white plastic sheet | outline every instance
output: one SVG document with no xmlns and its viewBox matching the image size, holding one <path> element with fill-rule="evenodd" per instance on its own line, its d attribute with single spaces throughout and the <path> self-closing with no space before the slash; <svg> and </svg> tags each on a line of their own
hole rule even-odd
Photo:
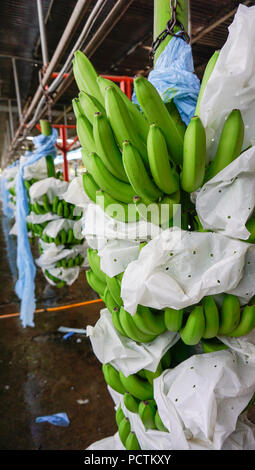
<svg viewBox="0 0 255 470">
<path fill-rule="evenodd" d="M 48 176 L 48 172 L 46 163 L 46 159 L 44 156 L 43 158 L 24 168 L 24 173 L 23 175 L 25 180 L 29 180 L 34 178 L 38 180 L 46 179 Z M 20 160 L 20 166 L 21 166 L 30 159 L 29 158 L 29 157 L 22 156 Z"/>
<path fill-rule="evenodd" d="M 70 258 L 75 258 L 79 254 L 81 254 L 85 261 L 86 255 L 86 243 L 80 245 L 76 245 L 69 249 L 65 248 L 64 245 L 56 245 L 53 243 L 45 243 L 41 239 L 40 244 L 43 249 L 43 253 L 36 261 L 37 265 L 42 268 L 46 268 L 50 266 L 54 266 L 59 260 L 66 258 L 67 260 Z"/>
<path fill-rule="evenodd" d="M 255 208 L 255 145 L 252 148 L 242 153 L 239 157 L 226 167 L 213 178 L 203 185 L 201 189 L 196 192 L 192 193 L 191 197 L 196 206 L 196 210 L 200 221 L 204 229 L 219 232 L 233 238 L 248 239 L 250 234 L 245 225 Z"/>
<path fill-rule="evenodd" d="M 255 273 L 255 263 L 251 263 L 251 259 L 255 261 L 255 245 L 227 237 L 218 233 L 202 232 L 191 232 L 171 228 L 166 230 L 147 244 L 141 251 L 137 260 L 131 262 L 125 271 L 122 279 L 121 294 L 124 303 L 124 307 L 129 313 L 134 314 L 139 304 L 161 310 L 166 307 L 180 309 L 198 303 L 205 295 L 215 295 L 224 292 L 228 292 L 239 296 L 242 302 L 247 303 L 255 293 L 254 277 Z"/>
<path fill-rule="evenodd" d="M 65 281 L 66 282 L 68 286 L 72 285 L 78 277 L 79 275 L 80 269 L 79 265 L 71 268 L 53 268 L 49 267 L 48 269 L 44 267 L 42 269 L 43 272 L 45 277 L 46 278 L 48 283 L 55 286 L 56 283 L 49 278 L 45 273 L 45 269 L 47 269 L 51 275 L 55 276 L 57 278 L 61 281 Z"/>
<path fill-rule="evenodd" d="M 50 203 L 52 203 L 55 196 L 57 196 L 61 199 L 63 199 L 63 195 L 66 191 L 68 187 L 68 182 L 57 179 L 53 177 L 46 178 L 33 184 L 29 189 L 29 193 L 32 205 L 36 201 L 41 201 L 44 194 L 47 194 Z M 42 161 L 40 159 L 38 163 Z"/>
<path fill-rule="evenodd" d="M 226 116 L 234 109 L 240 109 L 245 125 L 245 136 L 243 146 L 243 150 L 255 143 L 255 57 L 254 52 L 255 30 L 254 26 L 255 18 L 255 6 L 249 7 L 240 4 L 232 24 L 230 25 L 228 38 L 225 44 L 222 48 L 215 67 L 209 79 L 203 96 L 200 105 L 200 117 L 206 129 L 209 159 L 213 159 L 215 154 L 220 135 Z"/>
<path fill-rule="evenodd" d="M 72 180 L 69 184 L 68 187 L 63 195 L 63 199 L 68 202 L 75 205 L 76 206 L 84 208 L 88 206 L 88 204 L 91 204 L 91 201 L 86 194 L 84 190 L 82 180 L 82 176 L 80 175 Z"/>
<path fill-rule="evenodd" d="M 162 232 L 161 228 L 144 220 L 138 222 L 126 223 L 120 222 L 110 217 L 98 206 L 94 204 L 89 204 L 84 214 L 82 232 L 91 247 L 98 250 L 98 254 L 101 259 L 101 268 L 108 276 L 112 277 L 124 271 L 130 262 L 138 258 L 139 251 L 139 246 L 141 241 L 150 240 Z"/>
<path fill-rule="evenodd" d="M 113 326 L 110 313 L 106 308 L 100 311 L 100 317 L 95 326 L 87 325 L 87 334 L 90 339 L 94 353 L 100 362 L 105 363 L 110 362 L 117 370 L 121 370 L 126 376 L 133 374 L 144 368 L 153 372 L 155 372 L 161 358 L 169 348 L 173 346 L 179 339 L 179 334 L 167 331 L 159 336 L 149 343 L 137 343 L 130 339 L 121 335 Z"/>
</svg>

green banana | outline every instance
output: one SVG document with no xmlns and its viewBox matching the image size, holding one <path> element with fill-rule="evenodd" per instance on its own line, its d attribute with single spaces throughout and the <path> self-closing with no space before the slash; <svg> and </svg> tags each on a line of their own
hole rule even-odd
<svg viewBox="0 0 255 470">
<path fill-rule="evenodd" d="M 125 331 L 123 329 L 120 322 L 119 317 L 119 310 L 116 306 L 112 311 L 112 322 L 115 329 L 123 336 L 127 337 L 127 335 Z M 106 301 L 107 303 L 107 299 L 106 297 Z"/>
<path fill-rule="evenodd" d="M 103 297 L 106 285 L 96 276 L 92 270 L 87 270 L 86 273 L 86 279 L 88 283 L 93 290 L 97 292 L 100 297 Z"/>
<path fill-rule="evenodd" d="M 203 306 L 196 306 L 191 312 L 188 317 L 185 325 L 181 328 L 180 333 L 181 338 L 184 343 L 188 345 L 194 345 L 198 343 L 202 337 L 204 333 L 205 327 L 205 319 L 203 310 Z"/>
<path fill-rule="evenodd" d="M 131 117 L 134 121 L 137 127 L 137 130 L 141 138 L 146 142 L 149 129 L 149 125 L 147 121 L 137 107 L 127 96 L 120 88 L 120 87 L 113 82 L 100 76 L 97 78 L 97 82 L 101 91 L 102 96 L 105 98 L 106 88 L 112 86 L 121 97 L 125 104 Z"/>
<path fill-rule="evenodd" d="M 89 120 L 92 125 L 93 125 L 95 113 L 99 112 L 103 115 L 106 116 L 105 108 L 101 104 L 95 97 L 88 93 L 82 90 L 79 94 L 79 103 L 83 113 Z"/>
<path fill-rule="evenodd" d="M 232 332 L 228 334 L 228 336 L 235 337 L 246 335 L 255 328 L 255 307 L 253 304 L 252 306 L 246 305 L 242 310 L 241 312 L 240 321 L 238 325 Z"/>
<path fill-rule="evenodd" d="M 138 413 L 142 421 L 145 428 L 146 429 L 156 429 L 155 421 L 156 407 L 154 400 L 144 400 L 139 403 Z"/>
<path fill-rule="evenodd" d="M 154 420 L 156 428 L 160 431 L 167 432 L 168 432 L 168 430 L 164 425 L 159 415 L 158 410 L 156 410 L 155 416 Z"/>
<path fill-rule="evenodd" d="M 53 200 L 52 209 L 53 212 L 56 213 L 57 213 L 57 211 L 59 200 L 58 196 L 55 196 Z"/>
<path fill-rule="evenodd" d="M 138 399 L 133 396 L 133 395 L 128 392 L 125 392 L 124 397 L 124 403 L 126 407 L 130 412 L 134 413 L 138 413 L 139 401 Z"/>
<path fill-rule="evenodd" d="M 124 447 L 128 436 L 131 431 L 131 428 L 129 420 L 126 416 L 120 423 L 118 427 L 118 431 L 120 439 Z"/>
<path fill-rule="evenodd" d="M 46 212 L 52 212 L 52 207 L 50 203 L 49 204 L 49 200 L 47 194 L 44 194 L 42 198 L 44 208 Z"/>
<path fill-rule="evenodd" d="M 105 191 L 115 199 L 122 202 L 127 203 L 132 203 L 135 195 L 132 187 L 128 184 L 121 181 L 116 178 L 109 172 L 100 158 L 95 154 L 90 154 L 91 162 L 91 173 L 96 183 L 101 189 Z"/>
<path fill-rule="evenodd" d="M 106 283 L 106 277 L 105 273 L 101 270 L 100 264 L 101 260 L 98 254 L 97 250 L 91 249 L 93 248 L 88 248 L 87 251 L 87 256 L 90 267 L 97 277 L 104 283 Z"/>
<path fill-rule="evenodd" d="M 184 134 L 187 126 L 186 125 L 182 120 L 179 112 L 176 105 L 175 104 L 173 99 L 170 99 L 168 102 L 164 103 L 166 108 L 168 111 L 168 112 L 174 121 L 177 128 L 180 128 L 180 132 L 183 136 Z"/>
<path fill-rule="evenodd" d="M 136 205 L 132 203 L 127 204 L 116 200 L 112 198 L 109 194 L 102 190 L 97 190 L 96 193 L 96 201 L 95 201 L 108 216 L 115 219 L 125 223 L 139 221 L 139 213 L 137 212 Z"/>
<path fill-rule="evenodd" d="M 144 380 L 135 374 L 132 374 L 127 377 L 120 370 L 119 375 L 119 376 L 125 390 L 132 394 L 134 397 L 140 400 L 148 400 L 153 399 L 153 386 L 146 380 Z"/>
<path fill-rule="evenodd" d="M 152 372 L 146 369 L 144 369 L 146 379 L 147 379 L 149 383 L 153 384 L 154 379 L 158 377 L 162 374 L 163 370 L 162 364 L 161 361 L 160 361 L 157 368 L 155 372 Z"/>
<path fill-rule="evenodd" d="M 118 144 L 121 149 L 123 148 L 123 142 L 126 140 L 130 140 L 139 152 L 144 161 L 144 162 L 148 167 L 147 147 L 146 143 L 142 140 L 139 134 L 138 134 L 135 122 L 128 112 L 127 107 L 119 94 L 114 87 L 111 86 L 106 89 L 105 98 L 105 103 L 106 113 Z"/>
<path fill-rule="evenodd" d="M 218 333 L 219 329 L 219 312 L 216 304 L 213 297 L 212 296 L 208 296 L 203 299 L 203 304 L 205 319 L 205 329 L 203 334 L 203 338 L 207 339 L 215 337 Z"/>
<path fill-rule="evenodd" d="M 114 311 L 118 311 L 118 307 L 116 303 L 111 295 L 110 291 L 109 291 L 108 287 L 106 287 L 104 293 L 104 302 L 106 305 L 106 306 L 112 315 L 116 312 Z M 117 328 L 116 328 L 117 330 L 119 329 Z"/>
<path fill-rule="evenodd" d="M 119 376 L 119 372 L 109 363 L 102 365 L 102 369 L 106 383 L 114 390 L 121 394 L 124 394 L 126 390 L 122 383 Z"/>
<path fill-rule="evenodd" d="M 57 284 L 57 283 L 61 282 L 60 279 L 54 276 L 50 273 L 49 272 L 46 268 L 45 271 L 45 275 L 50 279 Z"/>
<path fill-rule="evenodd" d="M 121 284 L 117 278 L 116 276 L 110 277 L 107 275 L 105 275 L 106 279 L 107 286 L 112 296 L 118 307 L 120 307 L 123 305 L 123 301 L 121 297 Z"/>
<path fill-rule="evenodd" d="M 83 52 L 78 50 L 74 54 L 73 67 L 73 71 L 74 75 L 79 91 L 84 91 L 90 94 L 96 98 L 104 106 L 103 98 L 97 83 L 97 77 L 98 75 L 90 60 L 88 58 Z"/>
<path fill-rule="evenodd" d="M 74 98 L 72 101 L 72 105 L 73 109 L 76 119 L 78 119 L 78 117 L 83 116 L 84 116 L 84 113 L 81 106 L 79 98 Z"/>
<path fill-rule="evenodd" d="M 134 190 L 135 194 L 149 201 L 158 201 L 162 195 L 162 191 L 158 188 L 148 174 L 144 165 L 143 160 L 138 151 L 130 141 L 126 140 L 123 143 L 123 151 L 122 155 L 124 167 L 130 183 Z"/>
<path fill-rule="evenodd" d="M 120 309 L 119 318 L 121 325 L 127 336 L 133 340 L 133 341 L 143 343 L 149 342 L 155 339 L 156 335 L 150 335 L 143 332 L 137 328 L 133 320 L 131 315 L 122 307 Z"/>
<path fill-rule="evenodd" d="M 84 147 L 82 148 L 81 149 L 82 161 L 85 168 L 88 172 L 90 172 L 91 166 L 91 160 L 88 152 Z"/>
<path fill-rule="evenodd" d="M 73 234 L 73 229 L 71 228 L 69 228 L 67 234 L 67 238 L 66 243 L 70 244 L 73 240 L 74 235 Z"/>
<path fill-rule="evenodd" d="M 65 244 L 67 239 L 67 234 L 65 230 L 66 229 L 62 229 L 59 233 L 59 237 L 60 237 L 61 244 Z"/>
<path fill-rule="evenodd" d="M 67 261 L 64 257 L 62 260 L 61 258 L 61 265 L 63 268 L 67 268 Z"/>
<path fill-rule="evenodd" d="M 121 405 L 120 403 L 116 411 L 115 416 L 116 421 L 117 425 L 118 427 L 120 423 L 125 417 L 124 413 L 121 407 Z"/>
<path fill-rule="evenodd" d="M 70 204 L 69 207 L 69 219 L 73 219 L 73 214 L 75 206 L 74 204 Z"/>
<path fill-rule="evenodd" d="M 220 311 L 220 324 L 218 332 L 218 335 L 228 335 L 234 330 L 235 330 L 239 323 L 240 319 L 240 305 L 238 297 L 230 294 L 225 294 L 222 305 Z"/>
<path fill-rule="evenodd" d="M 136 205 L 139 214 L 141 218 L 146 220 L 149 222 L 162 226 L 162 228 L 168 228 L 170 225 L 172 219 L 179 207 L 180 197 L 180 191 L 178 191 L 170 196 L 166 195 L 158 203 L 152 202 L 150 204 L 145 200 L 138 196 L 134 197 L 133 200 Z"/>
<path fill-rule="evenodd" d="M 81 144 L 82 148 L 83 146 L 88 153 L 94 152 L 96 151 L 96 147 L 93 135 L 93 128 L 90 122 L 85 116 L 81 115 L 77 117 L 76 122 L 76 129 L 80 144 Z"/>
<path fill-rule="evenodd" d="M 182 162 L 183 143 L 184 137 L 184 131 L 180 126 L 176 125 L 176 116 L 170 115 L 155 87 L 145 78 L 140 76 L 134 79 L 134 84 L 135 92 L 139 103 L 143 111 L 145 116 L 150 124 L 156 123 L 160 128 L 165 138 L 170 155 L 176 164 L 181 164 Z"/>
<path fill-rule="evenodd" d="M 179 176 L 176 170 L 172 168 L 169 160 L 169 156 L 167 147 L 165 139 L 163 134 L 157 124 L 152 124 L 149 131 L 147 141 L 147 146 L 148 156 L 150 168 L 151 173 L 154 180 L 159 189 L 164 193 L 169 195 L 175 193 L 179 188 Z"/>
<path fill-rule="evenodd" d="M 67 202 L 63 200 L 63 214 L 64 218 L 68 218 L 69 216 L 69 211 L 68 204 Z"/>
<path fill-rule="evenodd" d="M 125 442 L 125 446 L 126 450 L 141 450 L 141 448 L 135 433 L 132 430 L 128 435 Z"/>
<path fill-rule="evenodd" d="M 201 341 L 201 342 L 203 353 L 209 353 L 226 349 L 228 349 L 228 346 L 223 343 L 217 338 L 206 339 L 202 338 Z"/>
<path fill-rule="evenodd" d="M 66 285 L 66 281 L 62 280 L 63 281 L 58 282 L 56 285 L 57 288 L 61 288 L 65 286 Z"/>
<path fill-rule="evenodd" d="M 159 335 L 165 331 L 166 327 L 164 321 L 164 315 L 162 311 L 156 314 L 152 312 L 150 308 L 144 306 L 138 305 L 137 311 L 132 317 L 133 320 L 138 329 L 139 329 L 146 334 L 153 335 Z"/>
<path fill-rule="evenodd" d="M 74 262 L 73 258 L 70 258 L 67 263 L 67 267 L 70 268 L 72 268 L 74 266 Z"/>
<path fill-rule="evenodd" d="M 199 116 L 192 117 L 184 135 L 183 152 L 183 166 L 180 179 L 181 179 L 181 186 L 184 191 L 190 193 L 202 186 L 205 174 L 206 156 L 206 137 L 205 130 Z"/>
<path fill-rule="evenodd" d="M 37 201 L 33 204 L 35 205 L 33 205 L 37 212 L 36 212 L 39 216 L 39 214 L 44 215 L 46 212 L 44 207 L 37 202 L 39 201 Z"/>
<path fill-rule="evenodd" d="M 165 307 L 164 318 L 165 325 L 167 329 L 167 330 L 172 331 L 176 331 L 176 332 L 180 330 L 182 326 L 183 316 L 184 311 L 183 309 L 179 310 L 172 309 L 167 307 L 166 309 Z"/>
<path fill-rule="evenodd" d="M 195 111 L 195 115 L 198 116 L 200 115 L 200 106 L 201 100 L 203 95 L 208 81 L 212 73 L 218 59 L 220 52 L 221 51 L 217 50 L 213 54 L 209 60 L 204 71 L 197 102 Z"/>
<path fill-rule="evenodd" d="M 57 215 L 61 217 L 63 216 L 63 202 L 61 201 L 58 202 L 57 211 Z"/>
<path fill-rule="evenodd" d="M 246 241 L 250 243 L 254 243 L 255 241 L 255 218 L 253 217 L 247 221 L 246 226 L 247 230 L 250 232 L 250 236 L 249 237 Z"/>
<path fill-rule="evenodd" d="M 83 188 L 89 199 L 95 203 L 96 203 L 96 193 L 99 189 L 99 187 L 96 183 L 92 176 L 88 173 L 87 172 L 82 175 L 83 184 Z"/>
<path fill-rule="evenodd" d="M 225 121 L 220 137 L 217 149 L 215 156 L 213 160 L 207 169 L 205 177 L 206 181 L 212 178 L 216 175 L 240 155 L 243 143 L 244 137 L 244 124 L 240 110 L 236 109 L 233 109 Z"/>
<path fill-rule="evenodd" d="M 101 113 L 95 113 L 94 117 L 93 130 L 93 134 L 97 153 L 103 162 L 106 167 L 115 177 L 124 182 L 129 182 L 123 166 L 122 160 L 122 156 L 119 150 L 117 145 L 110 125 L 108 120 L 106 116 Z"/>
</svg>

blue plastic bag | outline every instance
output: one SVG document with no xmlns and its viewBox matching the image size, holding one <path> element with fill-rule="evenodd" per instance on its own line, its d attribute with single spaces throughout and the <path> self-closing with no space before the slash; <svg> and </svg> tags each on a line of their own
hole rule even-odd
<svg viewBox="0 0 255 470">
<path fill-rule="evenodd" d="M 35 150 L 26 162 L 21 165 L 16 183 L 16 193 L 17 197 L 16 208 L 17 238 L 17 256 L 18 280 L 16 283 L 15 289 L 16 293 L 21 300 L 20 315 L 23 327 L 35 325 L 33 319 L 35 307 L 34 281 L 36 270 L 31 252 L 27 231 L 26 218 L 28 214 L 28 203 L 26 190 L 24 184 L 24 168 L 36 162 L 47 155 L 52 155 L 54 159 L 56 156 L 56 151 L 55 144 L 58 135 L 56 129 L 52 128 L 52 134 L 49 136 L 45 136 L 41 134 L 33 139 Z"/>
<path fill-rule="evenodd" d="M 66 413 L 64 411 L 63 413 L 59 413 L 51 415 L 44 416 L 38 417 L 35 420 L 36 423 L 47 422 L 48 422 L 56 426 L 60 426 L 65 427 L 69 426 L 70 422 L 68 417 Z"/>
<path fill-rule="evenodd" d="M 200 87 L 200 82 L 198 78 L 194 73 L 194 67 L 191 46 L 187 42 L 180 37 L 174 36 L 167 45 L 159 57 L 153 70 L 149 73 L 148 80 L 152 83 L 159 93 L 162 99 L 165 103 L 173 99 L 182 119 L 187 126 L 194 114 Z M 132 101 L 138 103 L 134 90 Z"/>
</svg>

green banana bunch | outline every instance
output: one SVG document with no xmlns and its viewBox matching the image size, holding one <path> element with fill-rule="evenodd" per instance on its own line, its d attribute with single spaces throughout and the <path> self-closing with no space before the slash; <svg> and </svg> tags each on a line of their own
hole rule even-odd
<svg viewBox="0 0 255 470">
<path fill-rule="evenodd" d="M 123 148 L 123 142 L 127 140 L 131 141 L 135 147 L 136 147 L 144 161 L 145 165 L 149 166 L 148 165 L 147 149 L 146 142 L 143 141 L 138 133 L 135 123 L 129 113 L 128 109 L 120 95 L 113 86 L 111 86 L 106 89 L 105 96 L 105 103 L 106 113 L 118 144 L 121 149 Z"/>
<path fill-rule="evenodd" d="M 83 188 L 89 199 L 95 203 L 96 203 L 96 194 L 99 189 L 99 187 L 96 183 L 92 176 L 87 172 L 82 175 L 83 187 Z"/>
<path fill-rule="evenodd" d="M 184 129 L 176 124 L 176 115 L 170 114 L 156 89 L 146 78 L 140 76 L 134 79 L 134 86 L 137 98 L 146 118 L 150 124 L 156 123 L 160 128 L 165 138 L 171 159 L 178 165 L 182 163 L 182 158 L 184 134 Z"/>
<path fill-rule="evenodd" d="M 119 371 L 119 377 L 124 388 L 126 392 L 127 391 L 131 394 L 136 398 L 140 400 L 148 400 L 153 399 L 153 387 L 148 381 L 143 379 L 136 374 L 132 374 L 127 377 L 121 372 L 123 371 Z"/>
<path fill-rule="evenodd" d="M 92 125 L 93 127 L 95 113 L 99 112 L 103 115 L 106 116 L 105 108 L 101 104 L 94 96 L 87 93 L 83 91 L 82 90 L 79 94 L 79 104 L 83 114 L 87 117 Z"/>
<path fill-rule="evenodd" d="M 76 83 L 80 91 L 84 91 L 88 93 L 94 97 L 100 102 L 102 106 L 104 105 L 103 98 L 97 83 L 97 77 L 98 75 L 91 62 L 82 51 L 76 51 L 74 54 L 73 67 L 73 71 Z"/>
<path fill-rule="evenodd" d="M 170 163 L 168 151 L 165 139 L 163 134 L 160 129 L 158 125 L 154 123 L 150 127 L 147 140 L 147 147 L 150 170 L 153 178 L 155 182 L 158 187 L 163 193 L 171 195 L 172 194 L 179 190 L 179 176 L 175 168 L 172 168 Z"/>
<path fill-rule="evenodd" d="M 220 52 L 219 50 L 218 50 L 213 53 L 206 66 L 203 76 L 201 84 L 199 93 L 196 107 L 195 112 L 195 116 L 200 116 L 200 106 L 201 100 L 203 95 L 208 81 L 213 71 L 219 56 Z"/>
<path fill-rule="evenodd" d="M 241 113 L 239 109 L 233 109 L 225 121 L 220 137 L 216 153 L 214 159 L 206 170 L 205 179 L 207 181 L 212 178 L 216 175 L 240 155 L 242 148 L 244 137 L 244 125 Z"/>
<path fill-rule="evenodd" d="M 118 86 L 112 81 L 104 78 L 98 75 L 97 81 L 102 95 L 105 99 L 106 89 L 110 86 L 112 86 L 120 96 L 126 106 L 131 118 L 132 118 L 136 125 L 138 134 L 143 141 L 146 142 L 149 129 L 149 125 L 147 121 L 137 107 Z"/>
<path fill-rule="evenodd" d="M 133 396 L 133 395 L 128 392 L 125 392 L 124 395 L 124 403 L 126 407 L 130 412 L 134 413 L 138 413 L 139 404 L 139 400 Z"/>
<path fill-rule="evenodd" d="M 199 116 L 194 116 L 190 121 L 184 136 L 183 151 L 183 166 L 181 174 L 181 185 L 183 190 L 190 193 L 202 186 L 205 174 L 206 156 L 206 137 L 205 130 Z"/>
<path fill-rule="evenodd" d="M 164 432 L 168 432 L 168 430 L 164 425 L 162 421 L 158 412 L 158 411 L 157 409 L 155 415 L 154 419 L 155 425 L 158 430 Z"/>
<path fill-rule="evenodd" d="M 95 154 L 90 154 L 91 164 L 91 170 L 90 172 L 97 185 L 104 191 L 117 200 L 128 204 L 133 202 L 133 198 L 135 194 L 131 185 L 123 182 L 114 177 L 107 169 L 101 159 Z"/>
<path fill-rule="evenodd" d="M 96 291 L 101 298 L 103 297 L 106 285 L 106 284 L 101 281 L 95 274 L 92 270 L 87 270 L 86 273 L 86 279 L 91 288 Z"/>
<path fill-rule="evenodd" d="M 139 329 L 137 327 L 131 315 L 122 307 L 120 308 L 119 317 L 120 323 L 122 328 L 127 336 L 136 342 L 145 343 L 150 342 L 155 339 L 157 335 L 153 334 L 149 334 L 145 333 Z"/>
<path fill-rule="evenodd" d="M 109 363 L 102 365 L 102 369 L 106 383 L 114 390 L 121 394 L 125 394 L 126 390 L 121 380 L 120 379 L 120 373 Z"/>
<path fill-rule="evenodd" d="M 164 312 L 153 313 L 149 307 L 138 305 L 136 313 L 132 317 L 132 319 L 137 328 L 146 334 L 150 335 L 157 336 L 163 333 L 166 329 L 164 318 Z"/>
<path fill-rule="evenodd" d="M 123 153 L 122 155 L 124 167 L 129 181 L 136 195 L 141 197 L 149 203 L 151 202 L 158 201 L 162 194 L 160 190 L 155 184 L 148 174 L 142 159 L 138 151 L 130 141 L 126 140 L 123 143 Z"/>
<path fill-rule="evenodd" d="M 94 114 L 93 129 L 93 134 L 97 153 L 103 162 L 105 166 L 115 177 L 124 182 L 129 182 L 125 172 L 122 161 L 122 156 L 119 150 L 114 137 L 111 127 L 107 118 L 104 114 L 98 112 Z"/>
<path fill-rule="evenodd" d="M 139 415 L 142 421 L 145 428 L 146 429 L 156 429 L 155 418 L 157 408 L 154 400 L 144 400 L 139 403 L 138 412 Z"/>
<path fill-rule="evenodd" d="M 126 450 L 141 450 L 141 448 L 135 433 L 132 431 L 131 430 L 125 442 L 125 446 Z"/>
<path fill-rule="evenodd" d="M 102 190 L 96 190 L 96 199 L 94 202 L 101 207 L 102 210 L 109 216 L 117 220 L 125 223 L 139 221 L 139 214 L 136 209 L 136 205 L 132 203 L 130 204 L 118 201 L 112 198 L 109 194 Z"/>
</svg>

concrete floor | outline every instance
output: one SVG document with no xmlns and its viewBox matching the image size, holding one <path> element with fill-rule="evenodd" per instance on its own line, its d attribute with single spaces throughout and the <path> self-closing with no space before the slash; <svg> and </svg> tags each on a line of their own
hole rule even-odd
<svg viewBox="0 0 255 470">
<path fill-rule="evenodd" d="M 0 450 L 81 450 L 98 440 L 116 433 L 115 415 L 112 400 L 107 390 L 101 369 L 101 365 L 93 353 L 90 342 L 85 336 L 75 334 L 66 341 L 58 330 L 60 326 L 76 328 L 85 328 L 96 323 L 103 304 L 99 303 L 73 309 L 39 313 L 35 314 L 35 327 L 22 328 L 19 317 L 1 318 L 3 314 L 19 312 L 19 302 L 14 291 L 14 287 L 17 275 L 16 270 L 16 237 L 7 237 L 10 227 L 7 219 L 0 214 L 0 237 L 1 255 L 0 274 Z M 99 298 L 86 282 L 85 272 L 81 271 L 79 278 L 72 286 L 62 289 L 55 289 L 49 286 L 39 269 L 36 276 L 36 290 L 37 308 L 70 304 Z M 40 416 L 66 412 L 71 424 L 67 427 L 54 426 L 48 423 L 35 423 L 35 419 Z M 248 417 L 255 423 L 255 405 L 249 409 Z M 36 258 L 38 257 L 36 246 L 32 250 Z"/>
<path fill-rule="evenodd" d="M 14 291 L 16 276 L 16 237 L 6 237 L 9 230 L 8 220 L 1 214 L 0 233 L 1 259 L 0 270 L 0 450 L 31 450 L 35 449 L 54 450 L 82 450 L 95 441 L 114 434 L 116 430 L 113 402 L 107 390 L 101 369 L 101 365 L 93 353 L 90 342 L 85 336 L 75 334 L 65 341 L 58 330 L 60 326 L 83 328 L 96 323 L 102 303 L 72 309 L 39 313 L 35 314 L 35 327 L 22 328 L 19 317 L 1 318 L 3 314 L 19 312 L 19 302 Z M 80 274 L 79 279 L 71 286 L 61 290 L 50 287 L 38 269 L 36 280 L 36 290 L 37 308 L 69 304 L 99 298 L 86 282 L 84 269 Z M 66 411 L 70 422 L 69 427 L 61 427 L 46 423 L 35 423 L 35 419 L 39 416 L 49 415 Z M 36 257 L 36 247 L 32 247 Z"/>
</svg>

